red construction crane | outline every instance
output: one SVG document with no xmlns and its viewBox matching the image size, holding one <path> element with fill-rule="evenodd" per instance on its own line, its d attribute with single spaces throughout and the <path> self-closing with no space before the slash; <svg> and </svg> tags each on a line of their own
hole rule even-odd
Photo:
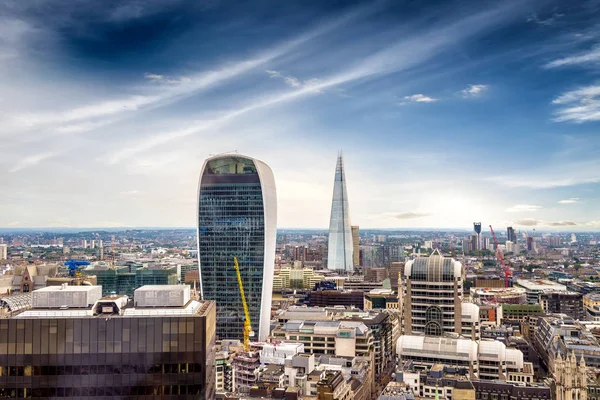
<svg viewBox="0 0 600 400">
<path fill-rule="evenodd" d="M 509 287 L 509 282 L 512 275 L 510 268 L 505 264 L 503 253 L 500 248 L 499 245 L 497 238 L 491 225 L 489 227 L 491 231 L 493 237 L 494 243 L 496 249 L 496 253 L 497 261 L 499 262 L 502 267 L 504 273 L 505 283 L 505 287 Z"/>
</svg>

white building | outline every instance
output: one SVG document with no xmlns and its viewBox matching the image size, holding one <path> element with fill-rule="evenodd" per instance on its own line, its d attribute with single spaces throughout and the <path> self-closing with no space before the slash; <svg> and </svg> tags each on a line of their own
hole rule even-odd
<svg viewBox="0 0 600 400">
<path fill-rule="evenodd" d="M 5 244 L 0 244 L 0 260 L 6 260 L 8 257 L 8 246 Z"/>
<path fill-rule="evenodd" d="M 469 372 L 472 378 L 489 379 L 502 379 L 506 380 L 511 372 L 522 373 L 525 366 L 522 353 L 519 349 L 508 348 L 501 342 L 493 340 L 484 340 L 477 342 L 473 340 L 454 337 L 442 337 L 402 335 L 397 342 L 397 353 L 401 362 L 409 360 L 424 366 L 431 367 L 435 364 L 441 364 L 458 368 L 463 368 Z"/>
</svg>

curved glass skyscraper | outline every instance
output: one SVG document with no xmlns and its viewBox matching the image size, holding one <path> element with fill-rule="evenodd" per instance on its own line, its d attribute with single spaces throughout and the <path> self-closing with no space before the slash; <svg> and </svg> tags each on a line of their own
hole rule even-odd
<svg viewBox="0 0 600 400">
<path fill-rule="evenodd" d="M 275 252 L 277 207 L 275 181 L 271 169 L 263 162 L 237 154 L 226 154 L 207 159 L 201 171 L 198 194 L 198 254 L 202 297 L 206 300 L 215 300 L 217 305 L 217 335 L 219 339 L 243 339 L 244 314 L 236 274 L 233 264 L 234 256 L 238 258 L 242 280 L 251 318 L 252 327 L 259 341 L 267 340 L 269 331 Z"/>
</svg>

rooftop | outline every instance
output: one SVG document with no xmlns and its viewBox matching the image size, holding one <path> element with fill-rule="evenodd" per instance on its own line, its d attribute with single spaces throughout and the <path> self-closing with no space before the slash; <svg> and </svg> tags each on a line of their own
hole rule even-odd
<svg viewBox="0 0 600 400">
<path fill-rule="evenodd" d="M 562 291 L 566 291 L 566 286 L 549 280 L 539 279 L 527 280 L 529 279 L 518 279 L 516 283 L 520 286 L 528 290 L 537 291 L 545 291 L 549 290 Z"/>
</svg>

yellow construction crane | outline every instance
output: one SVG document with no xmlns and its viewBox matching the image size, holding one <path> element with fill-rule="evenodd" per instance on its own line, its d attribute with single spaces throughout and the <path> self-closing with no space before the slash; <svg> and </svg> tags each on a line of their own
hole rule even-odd
<svg viewBox="0 0 600 400">
<path fill-rule="evenodd" d="M 234 257 L 234 266 L 236 271 L 242 303 L 244 311 L 245 316 L 244 327 L 244 351 L 249 352 L 250 350 L 250 337 L 254 336 L 251 325 L 250 316 L 244 292 L 242 280 L 238 263 L 237 257 Z"/>
</svg>

